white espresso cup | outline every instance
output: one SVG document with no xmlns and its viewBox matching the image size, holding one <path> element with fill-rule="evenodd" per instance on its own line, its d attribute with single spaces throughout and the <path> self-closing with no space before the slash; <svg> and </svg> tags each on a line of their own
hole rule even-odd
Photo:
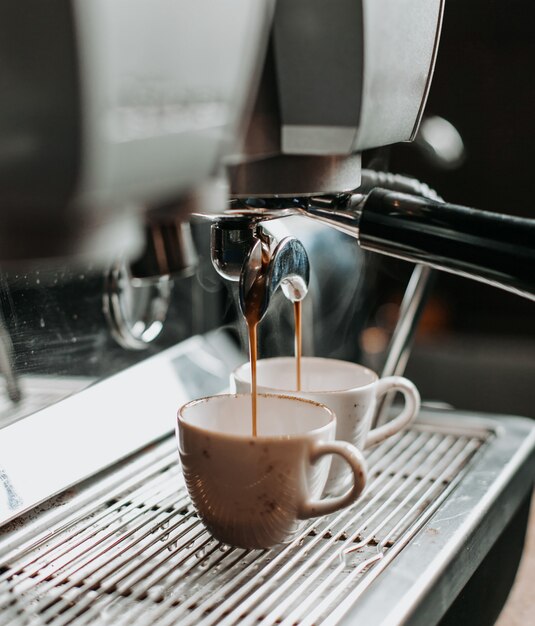
<svg viewBox="0 0 535 626">
<path fill-rule="evenodd" d="M 350 443 L 363 450 L 380 442 L 407 427 L 417 415 L 420 407 L 420 396 L 414 384 L 404 377 L 394 376 L 380 379 L 376 373 L 365 367 L 351 362 L 317 357 L 301 357 L 301 391 L 296 391 L 296 361 L 293 356 L 257 360 L 257 391 L 263 393 L 281 393 L 315 401 L 326 405 L 335 413 L 337 422 L 336 439 Z M 391 391 L 400 391 L 404 397 L 405 404 L 400 413 L 384 425 L 370 429 L 378 398 Z M 326 493 L 337 494 L 344 488 L 349 479 L 348 468 L 334 458 L 326 486 Z M 231 390 L 240 393 L 250 393 L 251 379 L 250 363 L 244 363 L 231 374 Z"/>
<path fill-rule="evenodd" d="M 242 548 L 265 548 L 290 541 L 300 530 L 305 520 L 334 512 L 353 503 L 363 490 L 366 480 L 366 464 L 360 452 L 348 443 L 335 441 L 336 419 L 332 411 L 319 403 L 292 397 L 265 395 L 258 395 L 257 436 L 252 436 L 251 399 L 249 395 L 219 395 L 190 402 L 179 409 L 177 424 L 178 447 L 187 490 L 201 519 L 213 536 L 222 542 Z M 327 478 L 332 454 L 339 455 L 353 476 L 353 484 L 343 495 L 321 500 Z"/>
</svg>

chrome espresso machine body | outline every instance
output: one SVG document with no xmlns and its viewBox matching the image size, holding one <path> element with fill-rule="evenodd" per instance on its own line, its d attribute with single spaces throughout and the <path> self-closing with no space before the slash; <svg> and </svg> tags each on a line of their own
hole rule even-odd
<svg viewBox="0 0 535 626">
<path fill-rule="evenodd" d="M 262 354 L 290 352 L 288 302 L 311 290 L 304 304 L 305 352 L 358 359 L 357 340 L 366 323 L 368 295 L 374 280 L 374 256 L 364 248 L 416 262 L 382 372 L 402 373 L 436 267 L 482 280 L 534 298 L 534 222 L 446 205 L 436 193 L 417 180 L 362 167 L 362 152 L 416 138 L 430 85 L 442 25 L 443 0 L 297 0 L 259 1 L 121 0 L 29 2 L 0 9 L 0 215 L 0 217 L 0 368 L 4 381 L 0 410 L 0 621 L 4 624 L 151 624 L 318 623 L 423 624 L 493 623 L 508 593 L 521 554 L 534 472 L 535 432 L 529 420 L 427 407 L 411 430 L 369 451 L 370 488 L 353 508 L 309 526 L 293 543 L 267 551 L 244 551 L 217 544 L 202 527 L 185 492 L 174 443 L 175 411 L 184 401 L 225 390 L 230 371 L 246 358 L 235 336 L 242 332 L 239 308 L 249 284 L 261 268 L 259 250 L 269 255 L 271 288 L 264 303 Z M 383 403 L 376 419 L 388 419 L 389 402 Z"/>
</svg>

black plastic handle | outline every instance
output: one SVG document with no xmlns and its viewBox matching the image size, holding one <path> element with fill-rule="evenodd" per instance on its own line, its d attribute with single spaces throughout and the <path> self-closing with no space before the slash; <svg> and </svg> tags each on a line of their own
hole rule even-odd
<svg viewBox="0 0 535 626">
<path fill-rule="evenodd" d="M 535 220 L 488 212 L 425 199 L 420 197 L 376 188 L 367 197 L 362 205 L 362 212 L 359 224 L 359 242 L 363 248 L 424 264 L 496 285 L 535 300 Z"/>
</svg>

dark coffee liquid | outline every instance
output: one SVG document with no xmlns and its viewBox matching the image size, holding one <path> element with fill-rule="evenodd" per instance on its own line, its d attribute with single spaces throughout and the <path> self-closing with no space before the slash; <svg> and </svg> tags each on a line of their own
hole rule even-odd
<svg viewBox="0 0 535 626">
<path fill-rule="evenodd" d="M 251 368 L 251 387 L 252 409 L 252 435 L 257 437 L 257 374 L 256 370 L 257 354 L 257 328 L 258 324 L 248 324 L 249 345 L 249 349 Z"/>
<path fill-rule="evenodd" d="M 296 390 L 301 391 L 301 366 L 302 344 L 302 310 L 301 301 L 296 301 L 294 304 L 295 336 L 295 347 L 296 369 Z"/>
<path fill-rule="evenodd" d="M 265 276 L 260 273 L 246 296 L 245 307 L 245 317 L 248 329 L 249 347 L 249 352 L 251 367 L 251 388 L 252 410 L 252 435 L 257 437 L 257 373 L 256 369 L 257 359 L 257 329 L 260 319 L 262 306 L 265 295 Z"/>
<path fill-rule="evenodd" d="M 258 356 L 257 329 L 259 324 L 265 296 L 266 278 L 264 271 L 260 271 L 245 298 L 245 309 L 244 314 L 248 330 L 249 350 L 251 369 L 251 391 L 252 413 L 252 435 L 257 437 L 257 360 Z M 295 337 L 296 377 L 296 390 L 301 391 L 301 364 L 302 342 L 302 312 L 301 301 L 294 302 Z M 262 261 L 265 270 L 269 261 L 266 254 Z"/>
</svg>

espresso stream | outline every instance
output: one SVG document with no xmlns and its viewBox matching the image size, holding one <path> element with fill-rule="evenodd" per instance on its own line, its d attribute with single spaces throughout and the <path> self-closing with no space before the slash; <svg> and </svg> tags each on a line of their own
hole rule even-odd
<svg viewBox="0 0 535 626">
<path fill-rule="evenodd" d="M 249 354 L 251 366 L 251 391 L 252 413 L 252 435 L 257 437 L 257 363 L 258 351 L 257 332 L 264 296 L 266 279 L 264 274 L 260 273 L 254 282 L 246 297 L 245 304 L 245 318 L 248 330 L 249 348 Z M 296 391 L 301 390 L 301 360 L 302 344 L 301 301 L 296 301 L 294 305 L 295 335 L 296 377 Z"/>
<path fill-rule="evenodd" d="M 301 365 L 302 343 L 302 310 L 301 301 L 295 301 L 294 306 L 295 342 L 294 343 L 295 347 L 296 367 L 296 390 L 301 391 Z"/>
<path fill-rule="evenodd" d="M 257 330 L 260 319 L 260 315 L 265 291 L 265 274 L 259 274 L 247 295 L 245 303 L 245 319 L 248 327 L 249 349 L 249 354 L 251 366 L 251 387 L 252 409 L 252 435 L 257 437 L 257 342 Z"/>
</svg>

